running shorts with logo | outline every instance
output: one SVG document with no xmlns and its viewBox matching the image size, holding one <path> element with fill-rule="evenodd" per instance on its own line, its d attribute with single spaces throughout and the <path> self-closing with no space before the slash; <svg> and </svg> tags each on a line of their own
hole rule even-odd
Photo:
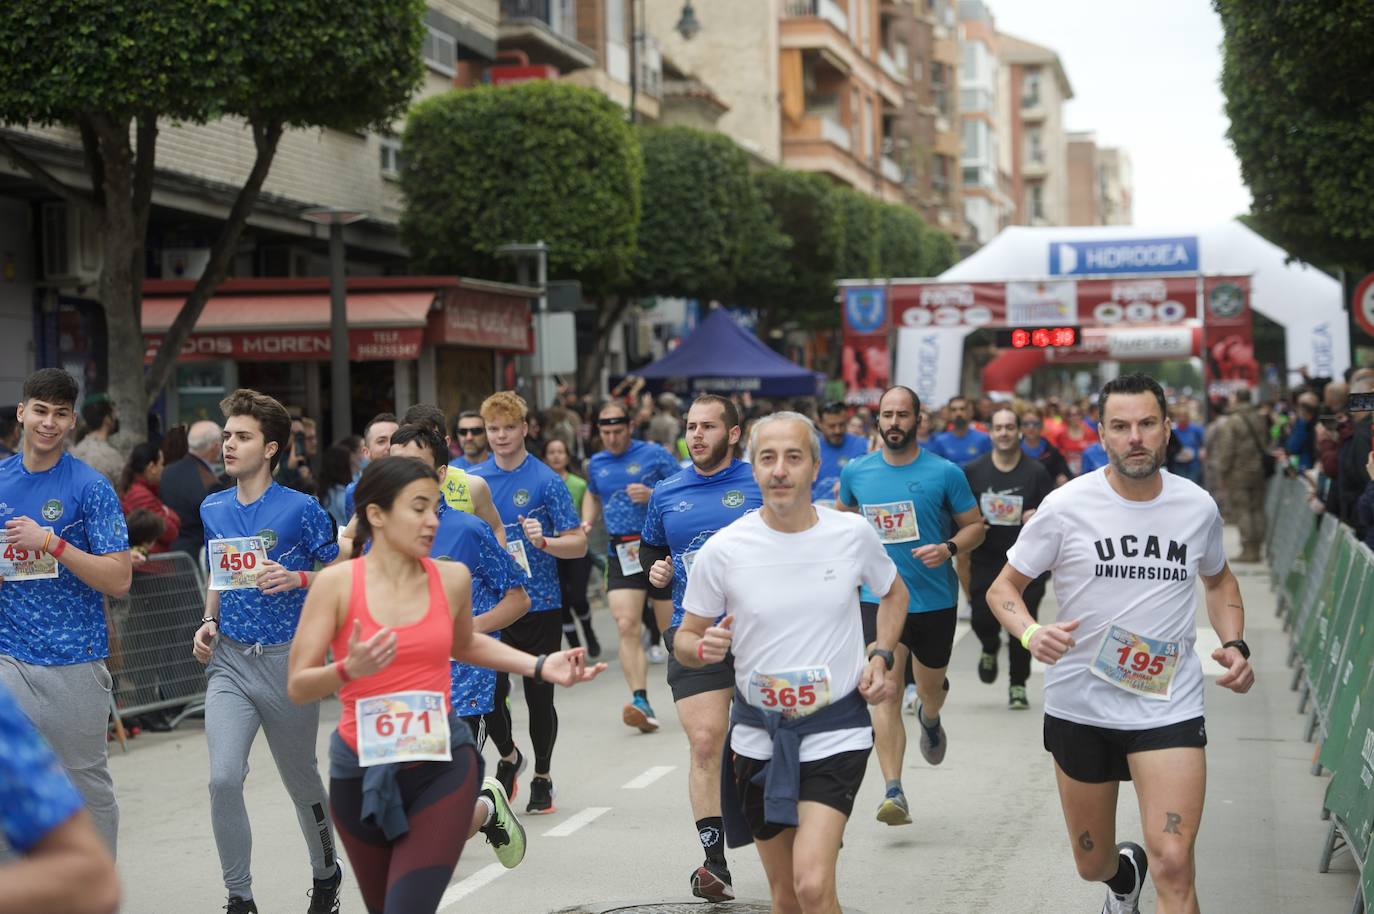
<svg viewBox="0 0 1374 914">
<path fill-rule="evenodd" d="M 942 669 L 948 666 L 952 652 L 954 635 L 957 627 L 957 614 L 955 606 L 937 611 L 907 614 L 898 642 L 907 648 L 921 665 L 930 669 Z M 874 602 L 862 602 L 860 608 L 863 621 L 865 644 L 873 644 L 877 639 L 877 616 L 879 604 Z"/>
</svg>

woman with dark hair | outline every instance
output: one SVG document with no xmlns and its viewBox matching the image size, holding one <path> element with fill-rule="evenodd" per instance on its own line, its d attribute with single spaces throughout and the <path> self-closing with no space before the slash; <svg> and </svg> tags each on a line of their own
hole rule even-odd
<svg viewBox="0 0 1374 914">
<path fill-rule="evenodd" d="M 586 666 L 581 648 L 534 657 L 491 638 L 474 636 L 471 602 L 472 575 L 462 562 L 434 562 L 428 557 L 438 526 L 440 491 L 433 469 L 410 457 L 385 457 L 365 468 L 355 493 L 357 531 L 352 560 L 321 570 L 310 588 L 290 652 L 288 692 L 294 703 L 314 702 L 338 691 L 343 711 L 330 747 L 330 809 L 368 911 L 436 912 L 459 858 L 483 777 L 483 763 L 469 729 L 452 713 L 449 658 L 568 687 L 595 678 L 607 665 Z M 325 664 L 330 647 L 336 660 Z"/>
<path fill-rule="evenodd" d="M 119 489 L 121 506 L 126 516 L 136 510 L 143 509 L 161 517 L 164 522 L 164 530 L 149 550 L 150 554 L 167 552 L 180 531 L 180 519 L 177 513 L 163 503 L 159 495 L 159 485 L 165 464 L 162 452 L 152 443 L 140 443 L 133 448 L 121 474 Z"/>
<path fill-rule="evenodd" d="M 580 646 L 576 622 L 581 623 L 587 643 L 587 655 L 593 659 L 600 657 L 601 647 L 591 625 L 591 612 L 587 594 L 592 564 L 590 556 L 584 555 L 575 559 L 558 559 L 558 570 L 562 600 L 562 626 L 565 638 L 571 647 Z M 583 499 L 587 491 L 587 480 L 574 470 L 580 469 L 570 454 L 566 440 L 554 437 L 546 441 L 540 457 L 561 477 L 570 494 L 575 508 L 580 518 Z"/>
<path fill-rule="evenodd" d="M 347 524 L 349 519 L 345 511 L 345 492 L 348 486 L 354 479 L 354 455 L 343 443 L 332 445 L 325 453 L 319 481 L 318 500 L 339 527 Z"/>
</svg>

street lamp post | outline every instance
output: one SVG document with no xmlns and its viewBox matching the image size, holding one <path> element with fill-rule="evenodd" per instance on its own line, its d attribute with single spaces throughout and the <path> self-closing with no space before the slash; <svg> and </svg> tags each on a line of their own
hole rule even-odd
<svg viewBox="0 0 1374 914">
<path fill-rule="evenodd" d="M 322 207 L 305 210 L 301 216 L 309 222 L 329 226 L 330 288 L 330 359 L 332 440 L 339 440 L 352 433 L 351 422 L 351 388 L 349 362 L 345 252 L 343 226 L 367 219 L 367 214 L 361 211 L 331 207 Z"/>
</svg>

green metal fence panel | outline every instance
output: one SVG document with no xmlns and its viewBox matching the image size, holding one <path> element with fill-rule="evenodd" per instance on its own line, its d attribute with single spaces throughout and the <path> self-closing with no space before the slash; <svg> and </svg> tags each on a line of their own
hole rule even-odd
<svg viewBox="0 0 1374 914">
<path fill-rule="evenodd" d="M 1351 577 L 1350 570 L 1354 567 L 1355 543 L 1350 536 L 1339 536 L 1334 549 L 1334 559 L 1327 563 L 1310 599 L 1302 600 L 1294 632 L 1294 641 L 1297 653 L 1310 681 L 1314 678 L 1312 674 L 1319 663 L 1330 633 L 1337 605 L 1343 589 L 1350 580 L 1358 583 L 1360 577 Z"/>
<path fill-rule="evenodd" d="M 1370 617 L 1368 609 L 1369 595 L 1374 586 L 1371 582 L 1370 564 L 1366 547 L 1356 542 L 1351 551 L 1351 567 L 1346 583 L 1336 594 L 1336 604 L 1324 644 L 1309 671 L 1315 693 L 1317 714 L 1325 729 L 1334 700 L 1334 694 L 1341 679 L 1341 667 L 1353 645 L 1358 646 Z"/>
<path fill-rule="evenodd" d="M 1369 853 L 1371 825 L 1374 821 L 1374 754 L 1374 702 L 1364 700 L 1355 712 L 1342 757 L 1333 767 L 1333 773 L 1326 793 L 1325 804 L 1345 835 L 1356 860 L 1364 860 Z M 1364 671 L 1360 690 L 1365 696 L 1374 680 L 1374 668 Z"/>
<path fill-rule="evenodd" d="M 1349 646 L 1340 662 L 1339 675 L 1334 677 L 1334 693 L 1326 715 L 1326 735 L 1321 747 L 1320 765 L 1333 771 L 1344 759 L 1352 733 L 1359 721 L 1370 678 L 1374 675 L 1374 613 L 1369 612 L 1368 601 L 1364 598 L 1374 587 L 1374 562 L 1370 561 L 1369 551 L 1362 546 L 1359 560 L 1363 565 L 1363 582 L 1362 591 L 1352 629 L 1347 639 Z"/>
</svg>

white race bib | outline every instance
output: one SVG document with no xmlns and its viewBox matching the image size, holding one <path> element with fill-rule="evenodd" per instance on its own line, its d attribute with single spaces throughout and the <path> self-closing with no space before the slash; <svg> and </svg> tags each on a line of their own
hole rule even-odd
<svg viewBox="0 0 1374 914">
<path fill-rule="evenodd" d="M 209 589 L 218 591 L 241 589 L 257 589 L 257 577 L 264 569 L 264 565 L 267 560 L 266 552 L 261 537 L 245 537 L 212 539 L 207 543 L 210 578 Z"/>
<path fill-rule="evenodd" d="M 450 731 L 443 693 L 427 691 L 413 691 L 358 699 L 355 708 L 358 756 L 361 767 L 402 762 L 451 760 Z"/>
<path fill-rule="evenodd" d="M 980 497 L 980 508 L 989 525 L 1010 526 L 1020 526 L 1022 522 L 1023 508 L 1023 496 L 1017 495 L 1006 495 L 984 492 Z"/>
<path fill-rule="evenodd" d="M 15 581 L 53 579 L 59 576 L 58 560 L 50 553 L 39 550 L 30 550 L 13 543 L 5 543 L 0 553 L 0 577 L 7 581 Z M 45 533 L 55 533 L 51 527 L 41 527 Z"/>
<path fill-rule="evenodd" d="M 690 578 L 691 569 L 696 559 L 697 555 L 700 550 L 698 549 L 683 554 L 682 558 L 685 575 Z"/>
<path fill-rule="evenodd" d="M 911 500 L 905 500 L 880 504 L 864 505 L 862 509 L 864 516 L 873 526 L 884 544 L 895 544 L 915 541 L 919 539 L 919 532 L 914 505 Z"/>
<path fill-rule="evenodd" d="M 523 541 L 512 539 L 508 540 L 506 548 L 509 554 L 513 557 L 524 572 L 526 576 L 532 576 Z"/>
<path fill-rule="evenodd" d="M 1138 635 L 1116 625 L 1110 625 L 1089 668 L 1092 674 L 1119 688 L 1148 699 L 1168 701 L 1170 688 L 1181 654 L 1181 642 L 1157 640 Z"/>
<path fill-rule="evenodd" d="M 766 673 L 755 671 L 749 677 L 747 700 L 750 705 L 768 711 L 776 711 L 788 718 L 806 716 L 817 711 L 831 703 L 830 682 L 831 678 L 828 666 L 819 666 L 778 671 Z"/>
<path fill-rule="evenodd" d="M 638 538 L 630 541 L 615 544 L 615 550 L 619 563 L 622 575 L 628 576 L 638 574 L 643 571 L 640 561 L 640 554 L 641 542 Z"/>
</svg>

